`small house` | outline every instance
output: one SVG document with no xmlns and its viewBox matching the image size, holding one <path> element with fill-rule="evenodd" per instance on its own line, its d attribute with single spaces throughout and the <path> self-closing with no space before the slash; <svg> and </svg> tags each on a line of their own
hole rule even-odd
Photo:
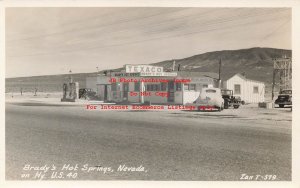
<svg viewBox="0 0 300 188">
<path fill-rule="evenodd" d="M 264 82 L 253 80 L 248 79 L 243 75 L 238 73 L 232 76 L 230 76 L 227 80 L 226 77 L 223 81 L 223 88 L 226 89 L 233 90 L 233 95 L 236 96 L 241 97 L 241 100 L 245 101 L 247 103 L 255 103 L 264 102 L 265 100 L 265 86 Z"/>
</svg>

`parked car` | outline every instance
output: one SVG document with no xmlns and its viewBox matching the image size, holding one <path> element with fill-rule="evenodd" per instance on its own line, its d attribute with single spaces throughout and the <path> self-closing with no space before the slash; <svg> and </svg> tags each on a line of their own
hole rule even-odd
<svg viewBox="0 0 300 188">
<path fill-rule="evenodd" d="M 222 89 L 216 88 L 202 88 L 200 95 L 196 101 L 195 102 L 195 103 L 198 107 L 199 110 L 203 110 L 208 109 L 212 110 L 212 108 L 214 108 L 220 111 L 224 109 L 224 101 L 222 97 L 221 90 Z"/>
<path fill-rule="evenodd" d="M 275 101 L 275 104 L 279 105 L 280 108 L 284 108 L 285 105 L 292 105 L 292 90 L 290 89 L 285 89 L 287 90 L 282 90 Z"/>
<path fill-rule="evenodd" d="M 98 98 L 96 95 L 96 91 L 95 93 L 92 89 L 88 88 L 83 88 L 79 89 L 79 98 L 82 99 L 90 100 L 94 100 Z"/>
<path fill-rule="evenodd" d="M 237 97 L 233 96 L 233 90 L 223 89 L 221 90 L 222 96 L 222 97 L 224 100 L 224 109 L 229 109 L 227 108 L 232 107 L 236 109 L 240 106 L 242 102 L 240 97 Z"/>
</svg>

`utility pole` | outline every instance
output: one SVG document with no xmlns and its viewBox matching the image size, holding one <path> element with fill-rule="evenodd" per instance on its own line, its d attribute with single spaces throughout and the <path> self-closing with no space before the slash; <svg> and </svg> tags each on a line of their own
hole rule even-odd
<svg viewBox="0 0 300 188">
<path fill-rule="evenodd" d="M 220 57 L 219 62 L 219 88 L 221 88 L 221 71 L 222 61 Z"/>
<path fill-rule="evenodd" d="M 175 67 L 176 63 L 174 59 L 173 62 L 172 71 L 175 71 Z"/>
<path fill-rule="evenodd" d="M 73 83 L 72 72 L 71 68 L 69 71 L 69 79 L 70 83 Z"/>
<path fill-rule="evenodd" d="M 276 78 L 276 74 L 279 73 L 279 88 L 280 92 L 282 89 L 291 89 L 292 85 L 292 62 L 290 58 L 287 58 L 286 56 L 282 58 L 277 58 L 273 59 L 273 74 L 272 93 L 272 101 L 274 98 L 274 94 Z"/>
<path fill-rule="evenodd" d="M 273 67 L 273 75 L 272 88 L 272 102 L 274 98 L 274 92 L 275 84 L 275 80 L 276 70 L 274 66 Z"/>
<path fill-rule="evenodd" d="M 219 62 L 219 80 L 221 80 L 221 71 L 222 61 L 220 57 Z"/>
</svg>

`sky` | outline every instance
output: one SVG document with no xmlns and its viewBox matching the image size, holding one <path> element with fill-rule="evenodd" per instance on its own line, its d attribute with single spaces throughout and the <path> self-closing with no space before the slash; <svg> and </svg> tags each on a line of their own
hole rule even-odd
<svg viewBox="0 0 300 188">
<path fill-rule="evenodd" d="M 267 47 L 285 49 L 291 49 L 291 8 L 190 8 L 186 7 L 172 8 L 167 7 L 163 8 L 103 8 L 96 7 L 70 8 L 66 7 L 40 8 L 36 7 L 20 8 L 13 8 L 6 8 L 5 42 L 6 54 L 6 77 L 16 77 L 61 74 L 67 74 L 70 70 L 74 73 L 93 72 L 100 70 L 119 68 L 126 64 L 145 64 L 154 63 L 166 60 L 179 59 L 207 52 L 225 50 L 232 50 L 256 47 Z"/>
</svg>

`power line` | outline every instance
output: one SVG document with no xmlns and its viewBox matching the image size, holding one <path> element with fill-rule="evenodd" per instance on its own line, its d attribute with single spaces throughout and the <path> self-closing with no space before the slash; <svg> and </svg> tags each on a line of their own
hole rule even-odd
<svg viewBox="0 0 300 188">
<path fill-rule="evenodd" d="M 243 24 L 235 24 L 237 25 L 227 27 L 219 28 L 204 30 L 196 32 L 192 32 L 188 33 L 175 35 L 162 37 L 159 37 L 148 39 L 138 41 L 134 41 L 121 44 L 117 44 L 102 46 L 91 47 L 83 49 L 67 50 L 58 52 L 48 53 L 43 53 L 33 54 L 21 56 L 6 56 L 9 57 L 23 57 L 36 56 L 40 56 L 56 54 L 68 53 L 72 52 L 81 51 L 91 50 L 105 48 L 118 46 L 122 46 L 130 44 L 134 44 L 144 42 L 155 40 L 163 39 L 172 38 L 180 36 L 195 35 L 193 34 L 203 33 L 211 31 L 213 31 L 221 29 L 228 29 L 233 27 L 245 25 L 246 25 L 250 23 L 245 23 Z M 252 22 L 249 24 L 253 23 L 258 23 L 256 22 Z M 284 18 L 286 17 L 281 17 Z"/>
<path fill-rule="evenodd" d="M 207 24 L 203 26 L 205 26 L 216 25 L 225 23 L 234 21 L 238 21 L 243 19 L 247 19 L 253 17 L 258 17 L 263 16 L 269 14 L 270 14 L 270 12 L 268 13 L 258 14 L 254 14 L 254 15 L 250 13 L 251 14 L 241 15 L 236 15 L 229 17 L 225 19 L 216 19 L 204 22 L 195 22 L 195 26 L 197 24 Z M 186 28 L 187 27 L 183 28 L 186 29 Z M 258 21 L 257 23 L 259 23 Z"/>
<path fill-rule="evenodd" d="M 95 27 L 96 26 L 87 27 L 75 30 L 74 29 L 61 32 L 55 32 L 53 33 L 36 36 L 19 39 L 15 39 L 7 41 L 8 42 L 23 40 L 30 40 L 38 38 L 42 38 L 49 37 L 55 35 L 59 35 L 69 33 L 76 31 L 82 31 L 92 29 L 99 27 L 105 27 L 113 25 L 126 23 L 134 21 L 148 18 L 171 13 L 181 11 L 188 8 L 183 8 L 183 9 L 172 11 L 167 12 L 163 12 L 156 14 L 150 15 L 143 17 L 139 17 L 135 19 L 126 19 L 120 20 L 116 22 L 107 24 L 99 25 Z"/>
<path fill-rule="evenodd" d="M 262 16 L 267 15 L 274 12 L 263 12 L 259 14 L 255 12 L 255 14 L 251 13 L 242 15 L 236 15 L 229 17 L 228 17 L 225 19 L 218 19 L 222 16 L 217 17 L 217 19 L 212 20 L 204 22 L 205 25 L 204 26 L 206 27 L 212 25 L 216 25 L 220 24 L 234 21 L 238 21 L 242 19 L 245 19 L 258 16 Z M 196 16 L 202 18 L 200 17 L 208 13 L 212 13 L 218 10 L 213 10 L 215 11 L 207 11 L 199 15 L 188 15 L 183 17 L 172 19 L 166 20 L 162 22 L 150 25 L 148 24 L 144 24 L 147 25 L 149 27 L 154 28 L 165 23 L 170 23 L 175 20 L 182 19 L 188 17 Z M 117 33 L 127 31 L 131 29 L 131 28 L 128 29 L 118 30 L 114 32 L 109 32 L 110 35 L 114 33 Z M 144 32 L 144 34 L 151 34 L 151 33 L 160 31 L 162 29 L 157 29 L 159 30 L 155 30 Z M 104 37 L 104 39 L 102 38 L 101 40 L 97 40 L 93 39 L 92 43 L 93 42 L 97 41 L 98 42 L 107 40 Z M 55 48 L 60 47 L 68 47 L 65 45 L 60 45 Z M 188 27 L 184 27 L 185 31 L 187 28 Z M 192 21 L 198 20 L 197 19 L 197 18 L 193 20 Z M 198 22 L 195 22 L 196 24 L 199 24 Z M 199 23 L 203 25 L 203 21 L 202 23 Z M 145 25 L 140 25 L 143 26 Z M 136 26 L 135 29 L 137 28 Z M 79 44 L 81 43 L 76 43 Z"/>
<path fill-rule="evenodd" d="M 285 25 L 289 23 L 291 20 L 287 20 L 287 21 L 277 27 L 270 33 L 264 37 L 263 38 L 261 41 L 261 42 L 273 35 L 281 28 Z"/>
<path fill-rule="evenodd" d="M 150 15 L 143 17 L 139 17 L 135 19 L 125 19 L 117 21 L 117 22 L 106 24 L 96 26 L 92 26 L 79 29 L 73 29 L 61 32 L 55 32 L 53 33 L 36 36 L 29 37 L 25 38 L 9 40 L 7 42 L 21 41 L 34 40 L 32 39 L 44 38 L 56 35 L 61 35 L 78 31 L 84 31 L 94 29 L 98 29 L 114 25 L 126 23 L 134 21 L 141 20 L 157 16 L 165 14 L 167 14 L 175 12 L 179 12 L 189 8 L 182 8 L 184 9 L 170 11 L 168 12 L 163 12 L 156 14 Z M 261 10 L 264 11 L 264 10 L 265 9 Z M 240 9 L 242 8 L 237 8 Z M 272 13 L 274 12 L 269 12 Z"/>
<path fill-rule="evenodd" d="M 291 21 L 289 18 L 288 20 L 284 22 L 277 27 L 269 33 L 262 38 L 259 42 L 253 45 L 254 46 L 260 45 L 262 42 L 273 35 L 280 29 Z"/>
<path fill-rule="evenodd" d="M 180 37 L 202 33 L 218 30 L 223 29 L 229 29 L 238 26 L 246 25 L 254 23 L 257 23 L 257 21 L 254 22 L 251 22 L 242 24 L 238 24 L 221 28 L 215 28 L 204 30 L 180 34 L 168 36 L 159 37 L 142 40 L 129 42 L 120 44 L 115 44 L 103 46 L 96 46 L 83 49 L 67 50 L 58 52 L 48 53 L 40 53 L 27 55 L 19 56 L 7 56 L 8 58 L 21 57 L 44 56 L 56 54 L 60 54 L 74 52 L 92 50 L 97 49 L 101 49 L 105 48 L 121 46 L 127 45 L 138 44 L 136 43 L 147 42 L 157 40 L 167 39 L 169 38 Z M 284 18 L 286 17 L 281 17 Z"/>
<path fill-rule="evenodd" d="M 159 26 L 165 23 L 171 23 L 172 21 L 179 20 L 190 17 L 197 16 L 197 17 L 205 15 L 205 14 L 215 12 L 213 11 L 209 11 L 199 14 L 188 15 L 177 18 L 169 19 L 170 20 L 165 20 L 165 21 L 153 24 L 149 24 L 147 23 L 139 26 L 142 26 L 140 27 L 136 27 L 133 29 L 137 29 L 144 28 L 144 26 L 150 27 L 154 28 Z M 110 32 L 109 33 L 110 35 L 116 33 L 118 33 L 131 30 L 133 28 L 125 28 L 127 29 L 118 30 Z M 102 40 L 104 39 L 100 40 L 96 40 L 99 42 L 99 41 L 103 41 L 106 39 Z M 85 36 L 83 35 L 78 35 L 81 36 Z M 59 45 L 62 46 L 66 46 L 64 45 Z M 95 42 L 95 40 L 92 41 Z M 98 29 L 100 29 L 99 27 Z"/>
<path fill-rule="evenodd" d="M 64 26 L 74 25 L 80 23 L 93 20 L 100 19 L 103 17 L 105 17 L 110 15 L 113 13 L 108 13 L 104 14 L 95 16 L 80 20 L 76 20 L 68 23 L 66 23 L 59 25 L 60 28 Z M 40 30 L 36 30 L 34 31 L 29 31 L 32 32 L 40 32 Z M 16 40 L 23 39 L 21 38 L 17 39 L 14 39 Z M 130 11 L 128 10 L 125 13 Z M 14 40 L 9 40 L 9 41 L 13 41 Z"/>
</svg>

